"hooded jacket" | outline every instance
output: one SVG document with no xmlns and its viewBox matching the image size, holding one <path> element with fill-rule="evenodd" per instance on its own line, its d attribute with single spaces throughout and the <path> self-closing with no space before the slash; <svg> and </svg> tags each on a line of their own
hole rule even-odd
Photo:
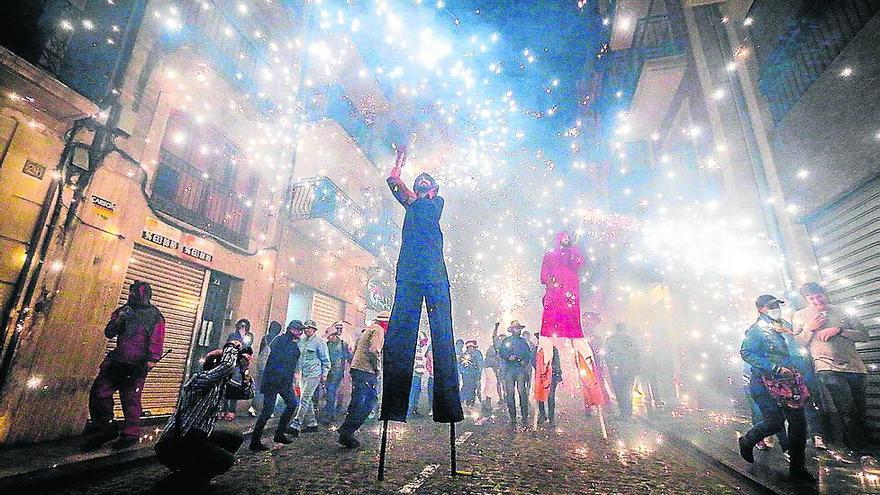
<svg viewBox="0 0 880 495">
<path fill-rule="evenodd" d="M 152 292 L 151 287 L 146 282 L 136 281 L 129 287 L 129 295 L 126 304 L 115 310 L 111 315 L 110 319 L 103 332 L 108 339 L 117 338 L 116 347 L 108 354 L 108 358 L 116 361 L 141 364 L 148 362 L 157 362 L 161 357 L 163 349 L 165 332 L 165 321 L 160 311 L 150 303 Z"/>
</svg>

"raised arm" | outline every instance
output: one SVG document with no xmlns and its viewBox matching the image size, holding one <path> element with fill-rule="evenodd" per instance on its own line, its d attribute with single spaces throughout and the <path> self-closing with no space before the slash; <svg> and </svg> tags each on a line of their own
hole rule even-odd
<svg viewBox="0 0 880 495">
<path fill-rule="evenodd" d="M 395 164 L 390 173 L 387 182 L 394 196 L 403 206 L 407 206 L 416 200 L 416 196 L 403 182 L 400 177 L 401 169 L 405 165 L 407 154 L 406 146 L 399 146 L 397 149 L 397 155 Z"/>
</svg>

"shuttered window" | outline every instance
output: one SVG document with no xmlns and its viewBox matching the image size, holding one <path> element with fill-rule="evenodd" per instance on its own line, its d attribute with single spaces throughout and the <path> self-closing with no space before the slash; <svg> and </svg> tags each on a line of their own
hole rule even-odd
<svg viewBox="0 0 880 495">
<path fill-rule="evenodd" d="M 868 379 L 867 420 L 875 435 L 880 434 L 880 340 L 876 340 L 880 329 L 880 177 L 819 212 L 806 222 L 814 243 L 821 275 L 832 302 L 846 308 L 853 308 L 872 336 L 872 342 L 857 345 L 862 356 L 870 371 Z"/>
<path fill-rule="evenodd" d="M 120 306 L 127 301 L 129 286 L 136 280 L 145 281 L 152 286 L 152 302 L 162 313 L 166 321 L 166 329 L 163 352 L 172 349 L 153 369 L 147 377 L 142 398 L 144 416 L 168 415 L 173 412 L 185 373 L 203 290 L 206 273 L 204 269 L 179 259 L 136 245 L 131 257 L 119 301 Z M 115 413 L 117 417 L 123 416 L 117 396 Z M 115 346 L 115 339 L 108 346 L 109 350 Z"/>
<path fill-rule="evenodd" d="M 316 290 L 313 293 L 311 308 L 311 318 L 317 323 L 319 331 L 323 332 L 328 327 L 334 323 L 344 319 L 345 303 L 338 299 L 323 293 Z"/>
</svg>

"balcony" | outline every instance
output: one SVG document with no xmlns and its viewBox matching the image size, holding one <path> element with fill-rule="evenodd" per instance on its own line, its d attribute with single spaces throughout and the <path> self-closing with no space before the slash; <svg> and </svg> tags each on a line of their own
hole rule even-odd
<svg viewBox="0 0 880 495">
<path fill-rule="evenodd" d="M 300 224 L 300 229 L 320 242 L 335 242 L 334 236 L 326 226 L 328 225 L 341 234 L 343 239 L 355 247 L 349 258 L 359 266 L 371 266 L 384 247 L 390 244 L 398 234 L 399 228 L 391 221 L 382 221 L 370 222 L 366 210 L 355 202 L 328 177 L 318 176 L 302 180 L 294 184 L 289 207 L 291 221 L 305 221 Z M 322 220 L 318 225 L 309 220 Z"/>
<path fill-rule="evenodd" d="M 153 207 L 171 216 L 241 247 L 247 248 L 251 216 L 251 207 L 229 186 L 207 177 L 204 173 L 167 151 L 163 150 L 156 174 L 150 202 Z"/>
<path fill-rule="evenodd" d="M 761 19 L 747 29 L 759 68 L 759 87 L 768 100 L 774 120 L 778 124 L 802 97 L 813 83 L 817 81 L 849 43 L 880 10 L 880 3 L 875 0 L 850 0 L 830 2 L 784 2 L 765 0 L 754 2 L 748 14 L 750 18 Z"/>
</svg>

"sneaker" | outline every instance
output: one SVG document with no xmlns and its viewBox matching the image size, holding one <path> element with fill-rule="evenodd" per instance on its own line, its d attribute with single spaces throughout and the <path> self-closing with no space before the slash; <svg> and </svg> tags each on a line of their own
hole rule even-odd
<svg viewBox="0 0 880 495">
<path fill-rule="evenodd" d="M 261 452 L 270 450 L 270 448 L 264 444 L 258 439 L 250 441 L 249 448 L 250 450 L 256 452 Z"/>
<path fill-rule="evenodd" d="M 804 483 L 811 484 L 816 482 L 816 478 L 809 472 L 803 467 L 798 468 L 790 468 L 789 473 L 789 479 L 794 482 Z"/>
<path fill-rule="evenodd" d="M 293 438 L 283 433 L 279 434 L 275 434 L 273 438 L 274 442 L 284 444 L 290 444 L 294 442 Z"/>
<path fill-rule="evenodd" d="M 139 440 L 137 437 L 127 436 L 123 435 L 111 444 L 111 447 L 115 449 L 123 449 L 128 448 L 137 444 Z"/>
<path fill-rule="evenodd" d="M 302 431 L 302 433 L 311 433 L 318 432 L 321 430 L 320 429 L 317 425 L 313 425 L 305 428 Z"/>
<path fill-rule="evenodd" d="M 790 463 L 791 461 L 790 455 L 788 451 L 783 451 L 783 456 L 786 462 Z"/>
<path fill-rule="evenodd" d="M 813 440 L 814 446 L 816 449 L 821 450 L 828 450 L 828 449 L 822 437 L 820 436 L 814 436 Z"/>
<path fill-rule="evenodd" d="M 741 457 L 748 463 L 754 463 L 754 458 L 753 449 L 748 447 L 744 442 L 744 438 L 740 437 L 738 440 L 739 449 Z"/>
<path fill-rule="evenodd" d="M 352 449 L 360 447 L 360 442 L 352 436 L 344 434 L 340 434 L 337 442 L 347 448 L 351 448 Z"/>
<path fill-rule="evenodd" d="M 248 414 L 252 417 L 257 417 L 258 415 L 256 409 L 252 406 L 247 410 Z"/>
</svg>

